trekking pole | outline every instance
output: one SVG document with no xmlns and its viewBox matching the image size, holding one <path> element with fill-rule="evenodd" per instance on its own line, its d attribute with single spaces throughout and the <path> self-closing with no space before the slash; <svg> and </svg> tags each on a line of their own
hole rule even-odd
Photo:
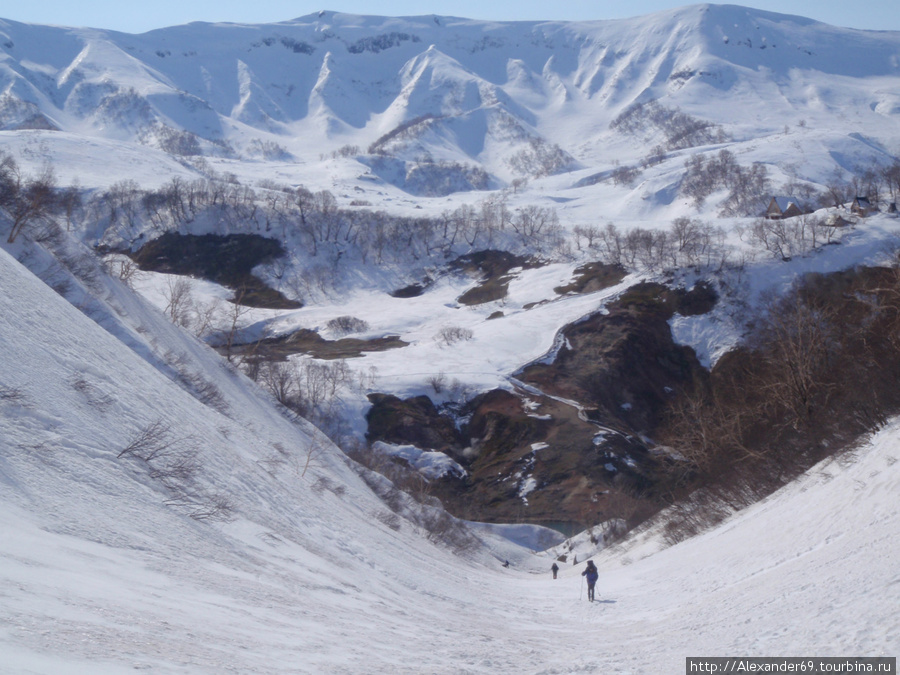
<svg viewBox="0 0 900 675">
<path fill-rule="evenodd" d="M 579 601 L 581 601 L 583 596 L 584 584 L 585 583 L 580 584 L 580 588 Z M 585 580 L 583 576 L 583 582 Z"/>
</svg>

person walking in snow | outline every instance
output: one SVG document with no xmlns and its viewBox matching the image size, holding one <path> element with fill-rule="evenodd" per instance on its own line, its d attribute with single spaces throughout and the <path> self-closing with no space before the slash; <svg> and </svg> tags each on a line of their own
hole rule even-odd
<svg viewBox="0 0 900 675">
<path fill-rule="evenodd" d="M 599 577 L 599 573 L 592 560 L 588 560 L 585 570 L 582 572 L 582 576 L 585 576 L 587 580 L 588 592 L 588 598 L 592 603 L 594 600 L 594 593 L 595 585 Z"/>
<path fill-rule="evenodd" d="M 553 579 L 556 579 L 559 568 L 558 565 L 554 562 L 551 568 Z"/>
</svg>

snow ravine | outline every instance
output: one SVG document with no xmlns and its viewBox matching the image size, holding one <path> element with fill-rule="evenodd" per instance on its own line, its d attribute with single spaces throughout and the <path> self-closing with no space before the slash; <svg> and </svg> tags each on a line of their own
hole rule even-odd
<svg viewBox="0 0 900 675">
<path fill-rule="evenodd" d="M 850 460 L 820 464 L 799 481 L 705 535 L 664 550 L 652 532 L 632 545 L 593 556 L 601 571 L 597 603 L 580 598 L 581 565 L 564 565 L 559 580 L 549 578 L 550 558 L 495 541 L 472 556 L 457 557 L 428 541 L 405 521 L 397 522 L 354 473 L 336 447 L 280 417 L 256 391 L 224 368 L 216 355 L 171 327 L 162 316 L 113 283 L 106 292 L 108 306 L 128 307 L 127 320 L 108 319 L 103 328 L 49 289 L 5 252 L 0 252 L 0 384 L 0 497 L 3 536 L 0 540 L 0 645 L 5 673 L 156 673 L 508 673 L 681 672 L 686 655 L 889 655 L 898 653 L 900 585 L 896 565 L 900 478 L 900 426 L 891 423 Z M 192 439 L 202 461 L 201 482 L 227 493 L 235 507 L 232 523 L 198 522 L 166 502 L 167 495 L 140 464 L 116 456 L 136 433 L 154 419 L 164 419 L 177 439 Z M 198 402 L 153 365 L 153 354 L 171 352 L 221 390 L 224 414 Z M 302 472 L 308 449 L 315 447 L 310 469 Z M 283 463 L 267 462 L 280 447 Z"/>
</svg>

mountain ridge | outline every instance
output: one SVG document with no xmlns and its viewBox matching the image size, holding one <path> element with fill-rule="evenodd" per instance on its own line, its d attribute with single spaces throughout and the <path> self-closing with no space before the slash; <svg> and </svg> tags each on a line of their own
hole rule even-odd
<svg viewBox="0 0 900 675">
<path fill-rule="evenodd" d="M 205 154 L 246 155 L 253 141 L 279 144 L 296 156 L 302 151 L 298 139 L 317 134 L 316 150 L 351 144 L 364 148 L 391 130 L 428 114 L 436 127 L 501 110 L 505 123 L 468 125 L 465 142 L 446 141 L 433 145 L 436 158 L 478 164 L 505 183 L 520 175 L 511 158 L 532 142 L 557 147 L 591 165 L 608 158 L 596 150 L 612 136 L 606 125 L 630 105 L 658 99 L 694 115 L 701 110 L 716 123 L 734 123 L 773 113 L 771 103 L 779 100 L 780 116 L 800 117 L 811 102 L 828 116 L 839 114 L 852 83 L 825 86 L 810 74 L 859 79 L 894 77 L 900 73 L 900 33 L 836 28 L 807 19 L 727 5 L 694 5 L 642 17 L 591 22 L 491 22 L 428 16 L 400 18 L 321 13 L 273 24 L 194 23 L 133 35 L 93 29 L 66 29 L 0 21 L 0 42 L 5 56 L 0 67 L 0 129 L 49 128 L 165 147 L 166 129 L 197 136 Z M 900 107 L 900 97 L 882 85 L 867 103 L 872 112 L 893 118 Z M 735 119 L 708 106 L 710 98 L 741 95 L 746 110 Z M 403 158 L 408 161 L 431 148 L 413 145 Z"/>
</svg>

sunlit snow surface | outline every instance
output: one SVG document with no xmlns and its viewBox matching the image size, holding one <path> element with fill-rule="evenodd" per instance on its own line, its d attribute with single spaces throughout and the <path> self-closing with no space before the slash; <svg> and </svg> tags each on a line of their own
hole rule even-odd
<svg viewBox="0 0 900 675">
<path fill-rule="evenodd" d="M 502 538 L 482 529 L 484 548 L 456 557 L 378 501 L 343 454 L 309 425 L 288 422 L 263 393 L 163 317 L 166 277 L 147 274 L 135 284 L 146 302 L 114 282 L 68 303 L 18 263 L 22 243 L 0 250 L 0 672 L 20 674 L 191 673 L 679 673 L 688 655 L 897 655 L 900 650 L 900 578 L 898 569 L 900 429 L 893 421 L 850 457 L 820 464 L 794 484 L 699 537 L 667 549 L 654 530 L 601 553 L 583 536 L 555 582 L 550 575 L 551 555 L 531 553 L 538 531 L 512 525 Z M 101 190 L 125 178 L 147 189 L 204 175 L 196 166 L 134 141 L 140 118 L 95 116 L 95 102 L 114 87 L 146 97 L 165 121 L 205 137 L 219 133 L 242 154 L 258 138 L 282 142 L 295 161 L 207 156 L 208 168 L 252 185 L 263 179 L 333 191 L 342 207 L 359 198 L 395 214 L 435 216 L 486 194 L 417 199 L 371 174 L 353 157 L 328 158 L 341 144 L 367 146 L 399 124 L 426 113 L 463 113 L 433 142 L 440 159 L 478 163 L 508 181 L 510 144 L 485 133 L 500 100 L 534 133 L 565 148 L 576 160 L 575 172 L 539 178 L 508 197 L 510 209 L 532 204 L 557 207 L 562 223 L 666 228 L 678 216 L 701 217 L 722 225 L 747 266 L 730 273 L 752 304 L 804 274 L 884 262 L 900 220 L 878 216 L 842 233 L 841 244 L 789 263 L 752 258 L 732 219 L 716 219 L 715 199 L 700 213 L 677 190 L 688 152 L 675 152 L 630 187 L 578 181 L 646 157 L 646 139 L 611 132 L 611 119 L 645 92 L 700 118 L 727 125 L 740 163 L 766 162 L 777 185 L 793 172 L 821 187 L 834 169 L 890 157 L 900 141 L 897 34 L 849 31 L 743 8 L 702 5 L 626 22 L 503 26 L 455 19 L 387 19 L 322 13 L 273 27 L 197 25 L 133 36 L 3 23 L 3 87 L 40 108 L 62 131 L 0 131 L 0 144 L 30 173 L 52 163 L 61 184 Z M 570 261 L 517 272 L 505 300 L 471 308 L 456 301 L 476 280 L 443 276 L 418 299 L 392 298 L 398 280 L 431 270 L 360 265 L 347 293 L 312 298 L 297 312 L 252 312 L 243 318 L 247 336 L 324 328 L 332 317 L 350 315 L 368 322 L 366 337 L 397 335 L 410 346 L 354 359 L 349 365 L 372 378 L 372 389 L 404 396 L 428 392 L 430 379 L 442 375 L 477 390 L 509 385 L 518 367 L 553 353 L 561 326 L 602 309 L 631 282 L 589 295 L 560 296 L 555 292 L 592 253 L 580 251 Z M 139 432 L 158 420 L 199 459 L 202 490 L 227 496 L 235 508 L 232 522 L 197 522 L 136 460 L 118 456 Z M 740 338 L 744 323 L 736 307 L 722 302 L 710 316 L 672 318 L 673 335 L 710 365 Z M 336 42 L 329 31 L 341 28 L 361 37 L 405 31 L 434 38 L 365 56 L 365 70 L 342 49 L 319 49 L 313 58 L 286 48 L 280 37 Z M 589 555 L 602 571 L 595 604 L 585 601 L 580 573 Z M 187 377 L 210 384 L 219 396 L 207 406 L 176 382 Z M 435 337 L 447 324 L 471 330 L 472 339 L 443 346 Z M 196 281 L 196 298 L 229 297 L 222 288 Z M 344 401 L 362 431 L 365 397 Z M 104 233 L 77 232 L 91 244 Z M 523 475 L 522 498 L 533 486 Z"/>
</svg>

